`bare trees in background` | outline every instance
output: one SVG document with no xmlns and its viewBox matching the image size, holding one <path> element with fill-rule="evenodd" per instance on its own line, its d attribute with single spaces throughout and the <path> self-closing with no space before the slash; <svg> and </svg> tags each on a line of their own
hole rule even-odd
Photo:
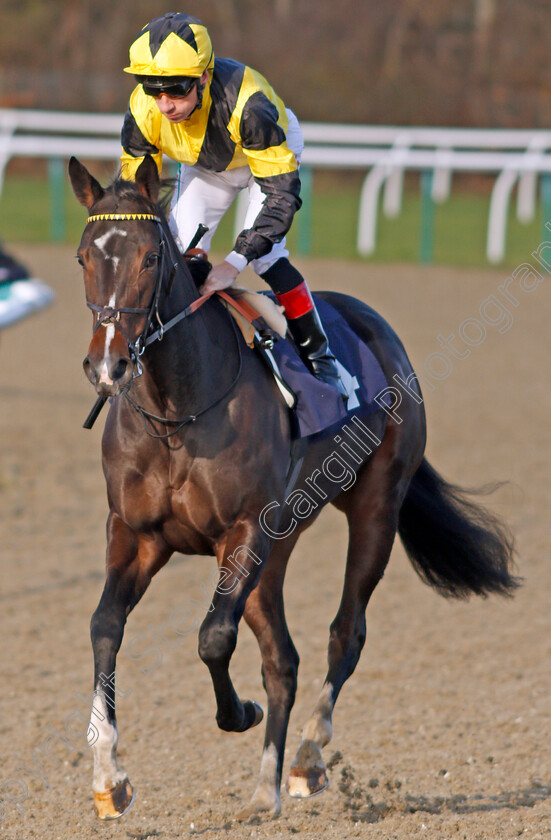
<svg viewBox="0 0 551 840">
<path fill-rule="evenodd" d="M 436 0 L 427 4 L 416 0 L 339 0 L 246 0 L 191 0 L 181 9 L 201 18 L 210 28 L 217 54 L 241 59 L 263 72 L 285 99 L 303 119 L 404 124 L 546 126 L 551 124 L 551 63 L 548 46 L 551 34 L 551 4 L 546 0 Z M 120 71 L 126 63 L 129 44 L 150 18 L 179 7 L 164 0 L 135 0 L 130 4 L 114 3 L 110 0 L 47 0 L 3 0 L 0 9 L 0 105 L 111 111 L 124 109 L 133 82 Z"/>
</svg>

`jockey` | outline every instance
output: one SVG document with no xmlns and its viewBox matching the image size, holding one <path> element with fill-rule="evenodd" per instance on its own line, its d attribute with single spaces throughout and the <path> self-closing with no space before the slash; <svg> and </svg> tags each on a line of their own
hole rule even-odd
<svg viewBox="0 0 551 840">
<path fill-rule="evenodd" d="M 124 69 L 139 82 L 131 95 L 122 130 L 122 177 L 131 181 L 147 152 L 152 155 L 161 173 L 163 152 L 179 164 L 170 217 L 170 226 L 182 251 L 191 240 L 201 222 L 210 228 L 200 241 L 201 248 L 207 252 L 219 221 L 241 190 L 248 190 L 248 208 L 243 228 L 232 250 L 221 263 L 212 267 L 201 291 L 206 292 L 229 287 L 248 263 L 269 284 L 285 311 L 291 333 L 304 362 L 316 377 L 347 395 L 306 281 L 288 259 L 285 236 L 301 203 L 298 166 L 304 143 L 298 121 L 260 73 L 232 59 L 215 58 L 207 29 L 197 18 L 181 13 L 168 13 L 149 22 L 130 48 L 130 65 Z"/>
</svg>

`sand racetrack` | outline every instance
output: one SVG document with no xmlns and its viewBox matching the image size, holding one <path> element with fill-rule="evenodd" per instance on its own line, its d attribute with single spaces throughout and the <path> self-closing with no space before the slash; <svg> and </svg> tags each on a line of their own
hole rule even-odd
<svg viewBox="0 0 551 840">
<path fill-rule="evenodd" d="M 324 750 L 331 765 L 329 790 L 314 799 L 295 802 L 284 793 L 282 818 L 241 825 L 231 820 L 252 794 L 261 753 L 263 726 L 241 735 L 218 731 L 210 676 L 196 654 L 196 633 L 169 647 L 153 635 L 178 607 L 202 596 L 215 561 L 179 555 L 160 573 L 129 620 L 118 662 L 120 756 L 138 795 L 127 817 L 106 825 L 94 818 L 91 795 L 91 755 L 84 744 L 69 749 L 54 740 L 41 778 L 34 759 L 52 729 L 83 729 L 93 674 L 88 621 L 102 589 L 106 503 L 100 460 L 101 418 L 92 432 L 80 428 L 95 396 L 80 367 L 91 334 L 80 275 L 71 247 L 29 246 L 14 251 L 58 293 L 53 307 L 2 333 L 0 344 L 0 541 L 2 557 L 0 739 L 0 835 L 8 839 L 159 838 L 167 840 L 199 834 L 231 838 L 334 838 L 507 840 L 521 836 L 531 840 L 551 836 L 551 768 L 549 742 L 551 684 L 549 474 L 551 392 L 549 385 L 551 282 L 548 278 L 529 291 L 510 285 L 509 317 L 486 303 L 487 335 L 425 395 L 429 429 L 428 458 L 448 479 L 468 487 L 502 479 L 510 482 L 487 502 L 512 526 L 518 541 L 518 568 L 526 583 L 514 599 L 450 603 L 419 582 L 397 542 L 386 574 L 368 608 L 368 637 L 361 663 L 341 694 L 334 717 L 334 741 Z M 444 370 L 437 337 L 456 336 L 454 348 L 466 350 L 459 331 L 477 341 L 480 305 L 493 294 L 501 303 L 506 271 L 476 271 L 304 261 L 301 266 L 314 288 L 335 288 L 362 298 L 381 311 L 401 335 L 416 369 Z M 345 519 L 331 507 L 297 544 L 286 584 L 287 621 L 301 657 L 298 694 L 289 732 L 286 769 L 299 743 L 298 734 L 324 681 L 328 627 L 340 599 L 346 546 Z M 264 701 L 257 644 L 244 623 L 231 671 L 240 695 Z M 150 651 L 139 661 L 130 651 Z"/>
</svg>

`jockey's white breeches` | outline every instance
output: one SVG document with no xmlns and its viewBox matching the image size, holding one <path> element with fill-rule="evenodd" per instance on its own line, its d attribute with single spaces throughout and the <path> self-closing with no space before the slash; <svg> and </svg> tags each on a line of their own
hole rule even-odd
<svg viewBox="0 0 551 840">
<path fill-rule="evenodd" d="M 248 190 L 248 203 L 242 229 L 251 228 L 262 207 L 265 197 L 252 175 L 250 168 L 246 166 L 220 172 L 209 171 L 197 166 L 191 166 L 180 164 L 173 196 L 170 217 L 170 226 L 182 251 L 186 249 L 201 223 L 210 228 L 197 245 L 209 253 L 212 238 L 220 221 L 239 193 L 244 190 Z M 286 239 L 273 245 L 271 251 L 250 263 L 254 271 L 260 275 L 266 271 L 278 260 L 289 255 L 286 245 Z M 303 136 L 297 119 L 293 112 L 287 109 L 289 121 L 286 137 L 288 146 L 294 153 L 299 163 L 304 146 Z"/>
</svg>

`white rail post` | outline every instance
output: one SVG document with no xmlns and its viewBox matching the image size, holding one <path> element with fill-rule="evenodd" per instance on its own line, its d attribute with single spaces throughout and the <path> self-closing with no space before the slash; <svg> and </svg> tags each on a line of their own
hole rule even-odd
<svg viewBox="0 0 551 840">
<path fill-rule="evenodd" d="M 537 198 L 538 172 L 534 170 L 526 170 L 520 174 L 519 181 L 517 199 L 517 220 L 525 225 L 535 219 Z M 527 155 L 534 152 L 540 152 L 548 149 L 551 144 L 551 136 L 545 136 L 537 135 L 530 140 L 526 150 Z"/>
<path fill-rule="evenodd" d="M 507 219 L 510 195 L 518 177 L 518 171 L 514 169 L 504 169 L 497 178 L 492 191 L 489 214 L 487 244 L 487 259 L 494 264 L 501 262 L 505 254 Z"/>
<path fill-rule="evenodd" d="M 12 112 L 4 112 L 0 111 L 0 196 L 2 193 L 6 166 L 10 158 L 10 142 L 12 137 L 15 132 L 17 126 L 16 121 Z"/>
<path fill-rule="evenodd" d="M 369 256 L 374 252 L 376 243 L 378 201 L 381 188 L 390 171 L 389 167 L 384 164 L 378 164 L 372 168 L 363 183 L 360 198 L 357 247 L 360 255 Z"/>
<path fill-rule="evenodd" d="M 395 218 L 400 214 L 402 206 L 404 175 L 404 166 L 395 166 L 387 177 L 384 189 L 383 204 L 383 211 L 386 217 L 391 218 Z M 407 151 L 410 147 L 411 143 L 411 136 L 409 132 L 405 132 L 397 136 L 392 147 L 392 153 L 396 152 L 399 158 L 401 152 Z"/>
<path fill-rule="evenodd" d="M 451 191 L 452 173 L 450 165 L 450 147 L 436 149 L 436 156 L 437 159 L 432 182 L 432 198 L 435 203 L 442 203 L 448 200 Z"/>
</svg>

